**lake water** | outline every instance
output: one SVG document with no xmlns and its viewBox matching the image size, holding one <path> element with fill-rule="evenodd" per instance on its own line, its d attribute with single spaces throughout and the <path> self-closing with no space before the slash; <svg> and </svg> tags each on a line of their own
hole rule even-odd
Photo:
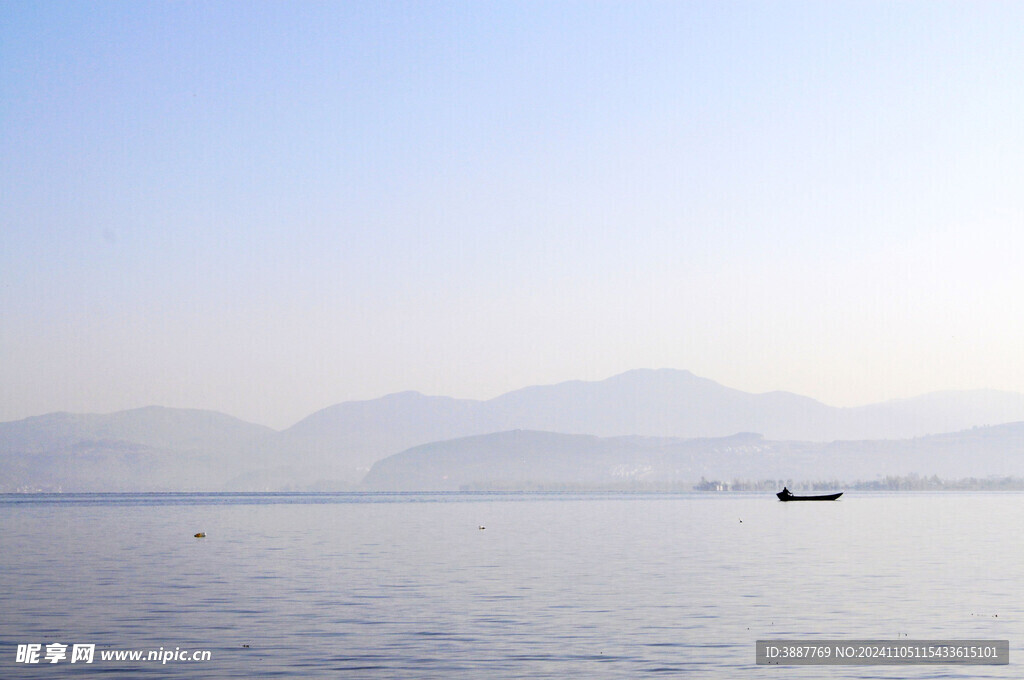
<svg viewBox="0 0 1024 680">
<path fill-rule="evenodd" d="M 1024 543 L 1020 531 L 1024 493 L 848 494 L 836 503 L 779 503 L 770 495 L 492 494 L 0 495 L 0 678 L 44 678 L 122 674 L 127 677 L 576 678 L 700 677 L 1017 678 L 1024 658 Z M 756 639 L 1009 639 L 1010 666 L 890 666 L 770 667 L 754 665 Z M 56 643 L 97 645 L 94 663 L 15 663 L 18 644 Z M 162 649 L 210 650 L 210 661 L 160 663 L 100 661 L 100 650 Z"/>
</svg>

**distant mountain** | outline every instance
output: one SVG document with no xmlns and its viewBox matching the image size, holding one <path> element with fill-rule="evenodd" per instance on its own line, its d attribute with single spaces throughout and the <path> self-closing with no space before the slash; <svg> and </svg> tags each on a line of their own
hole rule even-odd
<svg viewBox="0 0 1024 680">
<path fill-rule="evenodd" d="M 151 447 L 181 450 L 213 450 L 234 446 L 274 433 L 270 428 L 245 422 L 218 412 L 190 409 L 179 409 L 152 406 L 107 414 L 84 414 L 56 413 L 0 424 L 0 452 L 17 448 L 26 452 L 65 447 L 82 441 L 123 440 Z"/>
<path fill-rule="evenodd" d="M 684 370 L 634 370 L 597 382 L 575 381 L 520 389 L 486 401 L 458 399 L 403 392 L 372 400 L 341 403 L 319 411 L 280 433 L 215 412 L 151 407 L 104 415 L 59 413 L 0 424 L 0 491 L 22 488 L 63 488 L 67 490 L 237 490 L 346 489 L 358 484 L 377 461 L 420 445 L 518 429 L 609 438 L 620 437 L 694 439 L 717 439 L 743 432 L 758 432 L 768 441 L 895 440 L 1024 420 L 1024 395 L 997 391 L 946 392 L 855 408 L 835 408 L 809 398 L 785 392 L 754 394 L 732 389 Z"/>
<path fill-rule="evenodd" d="M 268 455 L 283 455 L 301 468 L 304 479 L 334 479 L 356 484 L 369 470 L 371 465 L 379 459 L 418 444 L 469 435 L 493 432 L 507 427 L 500 417 L 486 408 L 484 402 L 423 395 L 416 392 L 403 392 L 368 401 L 347 402 L 329 407 L 313 414 L 286 430 L 271 436 L 262 442 L 261 449 Z"/>
<path fill-rule="evenodd" d="M 935 392 L 908 399 L 899 399 L 845 410 L 851 423 L 845 430 L 839 430 L 833 439 L 865 439 L 910 437 L 956 431 L 973 427 L 994 425 L 1024 420 L 1024 394 L 993 390 L 968 390 Z"/>
<path fill-rule="evenodd" d="M 554 385 L 530 387 L 502 395 L 485 404 L 503 414 L 502 420 L 517 428 L 611 436 L 633 434 L 690 438 L 727 436 L 742 431 L 762 433 L 766 438 L 817 441 L 900 438 L 961 430 L 969 427 L 1024 420 L 1024 394 L 994 391 L 942 392 L 854 408 L 836 408 L 804 396 L 779 391 L 755 394 L 729 388 L 686 371 L 669 369 L 653 370 L 633 370 L 598 382 L 573 381 Z"/>
<path fill-rule="evenodd" d="M 261 463 L 250 455 L 256 443 L 266 438 L 274 430 L 210 411 L 149 407 L 110 414 L 79 414 L 57 413 L 0 424 L 0 491 L 31 489 L 76 491 L 177 490 L 220 490 L 232 479 Z"/>
<path fill-rule="evenodd" d="M 532 431 L 512 431 L 426 444 L 386 458 L 375 464 L 363 483 L 370 490 L 423 490 L 569 488 L 689 487 L 700 479 L 763 481 L 768 480 L 870 480 L 880 476 L 916 474 L 949 478 L 1000 476 L 1024 476 L 1024 422 L 906 440 L 845 441 L 826 443 L 766 440 L 754 434 L 698 439 L 650 438 L 633 436 L 606 438 Z"/>
<path fill-rule="evenodd" d="M 305 461 L 314 470 L 326 470 L 334 478 L 356 483 L 379 459 L 420 444 L 514 429 L 593 435 L 605 437 L 633 435 L 684 438 L 724 437 L 740 432 L 757 432 L 772 440 L 819 441 L 906 438 L 1024 419 L 1024 394 L 991 391 L 942 393 L 855 408 L 835 408 L 803 396 L 782 392 L 754 394 L 732 389 L 682 370 L 633 370 L 598 382 L 572 381 L 553 385 L 526 387 L 486 401 L 462 400 L 406 392 L 368 401 L 343 403 L 321 410 L 269 440 L 267 445 L 297 461 Z"/>
<path fill-rule="evenodd" d="M 635 481 L 668 483 L 695 480 L 718 469 L 715 459 L 725 455 L 761 455 L 765 446 L 760 435 L 744 434 L 718 439 L 685 440 L 632 436 L 608 438 L 525 430 L 516 430 L 422 445 L 378 461 L 363 481 L 364 488 L 375 490 L 458 490 L 462 488 L 526 489 L 538 486 L 572 486 L 591 487 Z"/>
<path fill-rule="evenodd" d="M 729 388 L 686 371 L 664 369 L 630 371 L 599 382 L 573 381 L 554 385 L 530 387 L 505 394 L 487 402 L 487 406 L 502 413 L 506 422 L 517 428 L 608 436 L 631 435 L 686 437 L 721 437 L 744 431 L 763 433 L 767 436 L 797 436 L 808 439 L 829 439 L 838 410 L 809 398 L 783 392 L 752 394 Z"/>
</svg>

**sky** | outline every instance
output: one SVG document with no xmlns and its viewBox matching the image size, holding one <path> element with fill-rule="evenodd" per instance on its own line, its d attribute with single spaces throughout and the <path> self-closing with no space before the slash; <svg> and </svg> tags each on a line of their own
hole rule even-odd
<svg viewBox="0 0 1024 680">
<path fill-rule="evenodd" d="M 949 389 L 1024 389 L 1024 4 L 981 2 L 93 2 L 7 2 L 0 3 L 0 422 L 56 411 L 109 412 L 148 405 L 211 409 L 280 429 L 328 405 L 406 390 L 482 400 L 528 385 L 604 378 L 633 368 L 680 368 L 751 393 L 785 389 L 843 407 Z"/>
</svg>

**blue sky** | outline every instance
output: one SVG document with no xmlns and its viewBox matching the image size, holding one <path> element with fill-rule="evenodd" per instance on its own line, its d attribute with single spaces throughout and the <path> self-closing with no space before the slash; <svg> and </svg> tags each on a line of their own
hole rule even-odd
<svg viewBox="0 0 1024 680">
<path fill-rule="evenodd" d="M 1024 203 L 1020 166 L 1024 153 L 1024 7 L 1018 3 L 554 2 L 493 3 L 13 2 L 0 3 L 0 421 L 59 410 L 103 412 L 151 404 L 214 409 L 280 428 L 328 404 L 406 390 L 482 399 L 529 384 L 605 377 L 632 368 L 681 367 L 741 390 L 792 390 L 841 406 L 942 390 L 986 387 L 1024 392 Z"/>
</svg>

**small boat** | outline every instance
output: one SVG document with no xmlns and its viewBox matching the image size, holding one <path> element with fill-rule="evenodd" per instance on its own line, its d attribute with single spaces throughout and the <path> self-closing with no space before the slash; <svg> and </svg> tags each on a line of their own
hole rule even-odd
<svg viewBox="0 0 1024 680">
<path fill-rule="evenodd" d="M 788 489 L 784 487 L 783 491 L 776 494 L 780 501 L 833 501 L 842 496 L 842 492 L 839 493 L 813 496 L 797 496 L 788 491 Z"/>
</svg>

